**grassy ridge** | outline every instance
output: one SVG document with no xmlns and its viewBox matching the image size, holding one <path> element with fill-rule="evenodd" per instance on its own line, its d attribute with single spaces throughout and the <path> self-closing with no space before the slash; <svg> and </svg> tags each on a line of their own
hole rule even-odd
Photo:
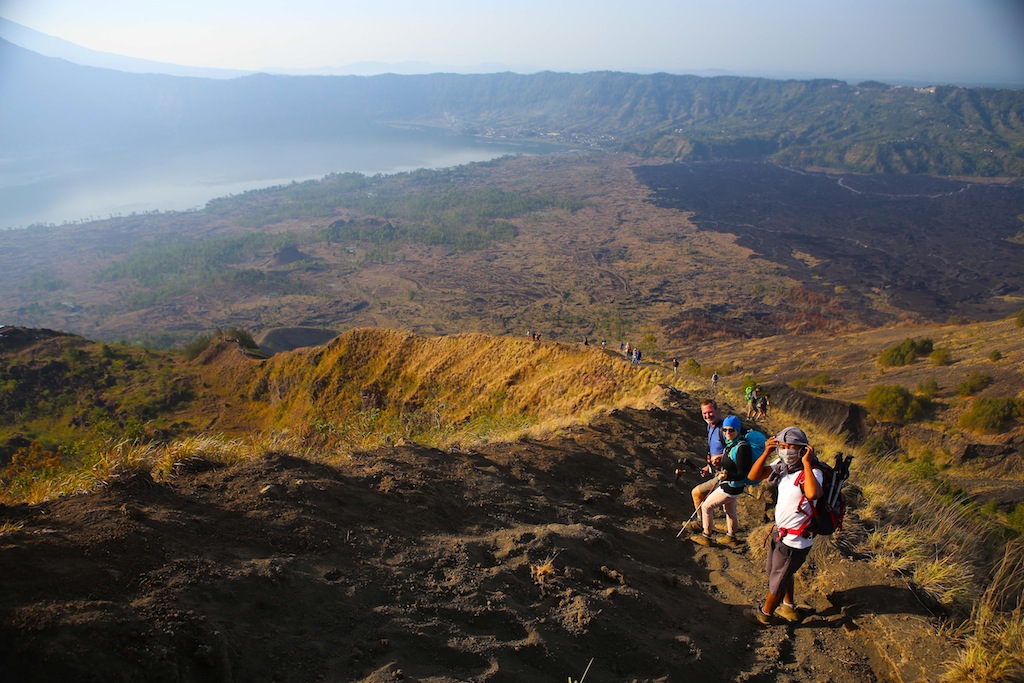
<svg viewBox="0 0 1024 683">
<path fill-rule="evenodd" d="M 601 409 L 646 403 L 660 376 L 655 370 L 628 365 L 620 356 L 589 347 L 469 334 L 444 337 L 426 337 L 396 330 L 356 329 L 341 336 L 326 347 L 276 355 L 254 371 L 233 362 L 235 392 L 249 399 L 248 416 L 266 428 L 300 430 L 307 436 L 345 448 L 370 447 L 403 438 L 441 446 L 487 439 L 505 439 L 566 420 L 582 419 Z"/>
<path fill-rule="evenodd" d="M 344 458 L 353 451 L 409 439 L 442 447 L 535 436 L 587 418 L 597 411 L 624 405 L 642 406 L 656 400 L 663 374 L 659 366 L 632 367 L 619 355 L 600 348 L 471 334 L 432 338 L 398 330 L 363 328 L 344 333 L 328 345 L 259 359 L 227 339 L 214 342 L 190 364 L 165 354 L 137 353 L 130 357 L 141 377 L 154 377 L 137 366 L 172 367 L 194 379 L 195 395 L 173 406 L 177 419 L 201 425 L 203 416 L 216 418 L 211 426 L 161 442 L 125 439 L 56 459 L 53 452 L 38 448 L 3 470 L 3 502 L 33 502 L 95 487 L 122 473 L 145 471 L 156 477 L 169 476 L 197 460 L 229 464 L 279 451 L 320 461 Z M 858 450 L 854 502 L 845 536 L 856 551 L 911 583 L 956 622 L 963 649 L 951 655 L 949 680 L 1016 680 L 1024 660 L 1020 615 L 1024 601 L 1019 574 L 1021 547 L 1002 523 L 1005 517 L 955 488 L 939 468 L 901 452 L 881 452 L 865 447 Z M 60 337 L 19 352 L 15 365 L 6 360 L 4 380 L 12 395 L 25 395 L 30 388 L 17 382 L 33 364 L 56 371 L 55 356 L 80 378 L 98 376 L 90 363 L 111 373 L 128 352 L 94 345 L 75 337 Z M 826 453 L 850 446 L 808 425 Z M 1005 322 L 977 326 L 973 339 L 990 338 Z M 775 423 L 808 422 L 801 416 L 775 414 Z M 740 380 L 732 371 L 723 379 L 727 395 Z M 67 413 L 55 412 L 51 428 L 60 433 Z M 99 384 L 77 384 L 85 402 Z M 1006 346 L 999 363 L 1016 362 L 1016 352 Z M 88 425 L 78 424 L 79 435 L 88 433 Z M 63 386 L 71 397 L 76 383 Z M 166 417 L 156 404 L 154 416 Z"/>
<path fill-rule="evenodd" d="M 217 339 L 191 362 L 171 353 L 98 345 L 74 336 L 62 336 L 0 357 L 0 400 L 7 409 L 0 424 L 3 440 L 2 499 L 10 502 L 35 501 L 88 488 L 124 467 L 142 467 L 170 473 L 176 463 L 198 455 L 229 463 L 266 450 L 247 441 L 285 443 L 314 457 L 334 457 L 407 439 L 444 448 L 484 441 L 501 441 L 542 434 L 585 420 L 598 411 L 625 406 L 643 406 L 655 399 L 660 371 L 629 365 L 621 356 L 592 347 L 472 334 L 431 338 L 397 330 L 357 329 L 340 336 L 327 346 L 295 350 L 266 359 L 253 355 L 232 340 Z"/>
</svg>

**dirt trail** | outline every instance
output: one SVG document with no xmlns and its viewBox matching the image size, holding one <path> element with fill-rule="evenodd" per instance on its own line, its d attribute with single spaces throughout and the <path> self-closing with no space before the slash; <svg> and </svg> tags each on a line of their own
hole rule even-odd
<svg viewBox="0 0 1024 683">
<path fill-rule="evenodd" d="M 742 611 L 763 598 L 764 493 L 742 499 L 743 548 L 700 548 L 675 534 L 691 509 L 687 490 L 698 480 L 691 472 L 672 482 L 677 457 L 702 457 L 703 430 L 695 398 L 675 393 L 671 408 L 617 411 L 555 439 L 488 446 L 474 451 L 442 451 L 411 445 L 355 455 L 349 462 L 328 466 L 280 454 L 234 468 L 212 468 L 198 461 L 166 483 L 137 474 L 90 493 L 37 506 L 0 508 L 0 520 L 24 525 L 0 538 L 0 676 L 5 680 L 149 681 L 506 681 L 579 679 L 593 658 L 586 681 L 933 681 L 950 650 L 935 634 L 935 618 L 904 584 L 822 543 L 799 580 L 799 600 L 812 609 L 804 624 L 760 628 L 742 619 Z"/>
</svg>

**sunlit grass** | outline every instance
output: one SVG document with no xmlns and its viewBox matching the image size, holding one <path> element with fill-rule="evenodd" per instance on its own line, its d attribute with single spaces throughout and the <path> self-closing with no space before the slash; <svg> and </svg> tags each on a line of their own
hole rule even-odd
<svg viewBox="0 0 1024 683">
<path fill-rule="evenodd" d="M 305 450 L 301 442 L 290 434 L 272 433 L 256 433 L 243 438 L 230 438 L 219 435 L 193 436 L 163 444 L 122 440 L 102 445 L 76 463 L 52 470 L 37 472 L 32 476 L 23 476 L 7 482 L 0 493 L 0 501 L 10 504 L 21 503 L 35 504 L 56 498 L 86 492 L 140 473 L 146 473 L 158 480 L 172 479 L 193 465 L 208 464 L 227 466 L 276 454 L 289 454 L 313 460 L 315 456 Z"/>
<path fill-rule="evenodd" d="M 954 561 L 944 558 L 930 558 L 916 562 L 913 573 L 913 581 L 921 589 L 939 603 L 948 606 L 969 598 L 974 595 L 974 570 L 970 565 L 962 561 Z"/>
<path fill-rule="evenodd" d="M 0 537 L 2 537 L 20 531 L 24 526 L 24 522 L 12 522 L 7 521 L 0 523 Z"/>
<path fill-rule="evenodd" d="M 911 571 L 926 557 L 921 540 L 912 530 L 900 527 L 887 527 L 869 532 L 863 548 L 870 554 L 877 565 L 899 572 Z"/>
<path fill-rule="evenodd" d="M 245 409 L 254 429 L 245 435 L 195 434 L 160 443 L 133 438 L 114 440 L 61 462 L 60 466 L 3 482 L 2 500 L 34 503 L 95 488 L 144 471 L 157 480 L 166 480 L 207 465 L 228 466 L 272 453 L 285 453 L 313 460 L 341 460 L 353 454 L 408 441 L 442 449 L 548 437 L 614 408 L 645 407 L 661 400 L 666 373 L 657 365 L 632 366 L 619 356 L 594 347 L 471 334 L 431 338 L 396 330 L 358 329 L 336 338 L 329 346 L 279 355 L 255 367 L 230 350 L 218 366 L 215 352 L 203 362 L 221 385 L 236 387 L 237 402 Z"/>
<path fill-rule="evenodd" d="M 1024 548 L 1018 542 L 1006 545 L 1004 555 L 986 585 L 986 590 L 975 603 L 970 618 L 958 630 L 965 643 L 951 661 L 942 681 L 949 683 L 994 683 L 1024 680 Z"/>
</svg>

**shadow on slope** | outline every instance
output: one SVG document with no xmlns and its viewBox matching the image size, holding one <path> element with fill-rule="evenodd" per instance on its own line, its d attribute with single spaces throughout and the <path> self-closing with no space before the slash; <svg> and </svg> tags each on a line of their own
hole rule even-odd
<svg viewBox="0 0 1024 683">
<path fill-rule="evenodd" d="M 0 635 L 0 670 L 12 677 L 59 680 L 248 681 L 362 680 L 461 681 L 548 680 L 579 676 L 593 657 L 592 680 L 728 680 L 747 679 L 856 681 L 899 678 L 901 665 L 919 671 L 921 661 L 889 664 L 868 659 L 876 633 L 836 628 L 844 622 L 821 618 L 819 628 L 758 630 L 739 614 L 762 596 L 763 574 L 747 551 L 701 550 L 675 538 L 696 474 L 673 483 L 676 457 L 702 458 L 705 438 L 696 398 L 669 391 L 665 408 L 616 410 L 554 439 L 488 445 L 475 450 L 443 450 L 414 445 L 357 452 L 331 466 L 280 454 L 230 468 L 203 468 L 158 484 L 144 474 L 124 477 L 97 491 L 39 505 L 1 508 L 0 518 L 21 528 L 6 534 L 0 552 Z M 842 566 L 830 566 L 830 583 L 842 583 Z M 886 584 L 862 568 L 865 585 Z M 823 614 L 830 607 L 824 597 L 810 596 Z M 837 668 L 836 654 L 856 661 Z M 920 626 L 906 624 L 908 643 Z M 883 644 L 898 651 L 901 640 Z"/>
</svg>

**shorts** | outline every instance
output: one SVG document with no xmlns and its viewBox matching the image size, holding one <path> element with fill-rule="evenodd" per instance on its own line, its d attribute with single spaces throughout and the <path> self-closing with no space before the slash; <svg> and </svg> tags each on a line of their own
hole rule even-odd
<svg viewBox="0 0 1024 683">
<path fill-rule="evenodd" d="M 768 592 L 772 595 L 779 597 L 783 596 L 790 584 L 792 578 L 805 561 L 810 551 L 812 546 L 801 549 L 793 548 L 784 544 L 773 534 L 771 549 L 767 556 L 766 567 L 769 579 L 769 585 Z"/>
<path fill-rule="evenodd" d="M 720 480 L 713 476 L 695 487 L 695 490 L 701 493 L 701 500 L 705 500 L 709 494 L 718 486 Z"/>
</svg>

